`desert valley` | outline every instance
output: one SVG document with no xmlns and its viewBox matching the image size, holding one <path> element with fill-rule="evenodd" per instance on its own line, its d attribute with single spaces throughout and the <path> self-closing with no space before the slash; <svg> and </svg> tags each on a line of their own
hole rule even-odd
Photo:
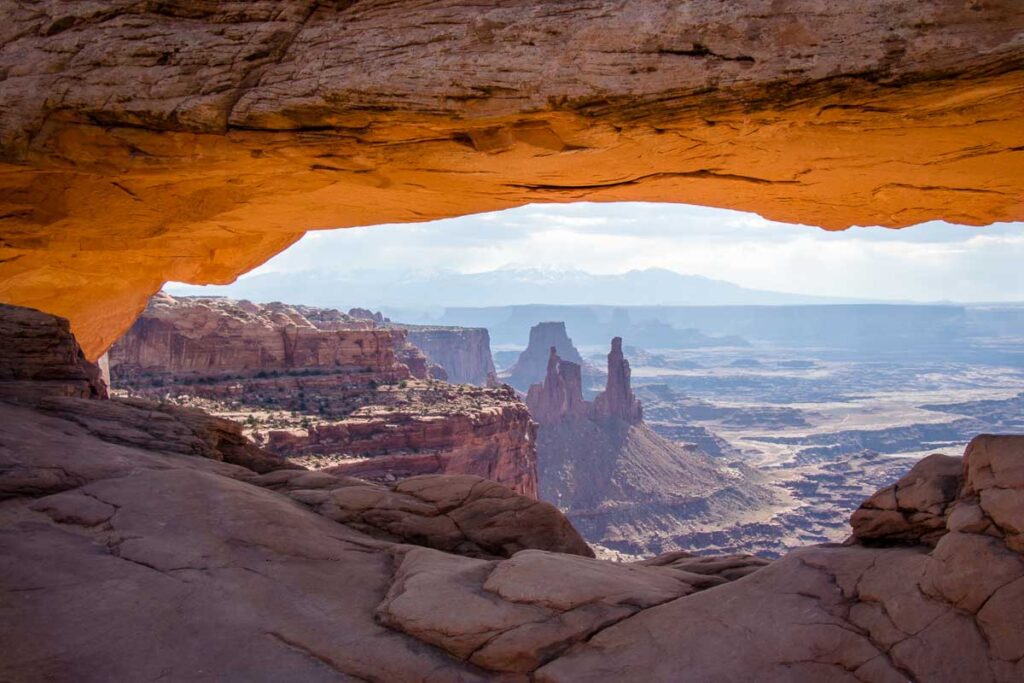
<svg viewBox="0 0 1024 683">
<path fill-rule="evenodd" d="M 677 347 L 648 350 L 613 340 L 614 360 L 589 345 L 584 359 L 563 322 L 540 322 L 530 328 L 525 348 L 505 353 L 495 370 L 488 328 L 402 325 L 367 309 L 334 309 L 160 294 L 109 355 L 114 393 L 200 408 L 242 424 L 247 437 L 290 462 L 326 472 L 349 474 L 386 483 L 417 474 L 452 473 L 481 475 L 553 504 L 565 512 L 601 557 L 636 561 L 666 552 L 749 553 L 772 559 L 807 543 L 842 542 L 849 534 L 849 517 L 874 491 L 903 476 L 920 459 L 934 452 L 961 453 L 975 434 L 1024 431 L 1024 358 L 1013 345 L 1024 333 L 1024 308 L 1000 308 L 1004 336 L 987 337 L 984 349 L 968 339 L 911 354 L 851 348 L 838 333 L 809 347 L 800 339 L 747 339 L 660 324 L 661 343 Z M 611 330 L 642 338 L 652 322 L 632 326 L 627 312 L 611 310 L 608 327 L 579 325 L 585 338 Z M 621 374 L 619 408 L 595 408 L 610 379 Z M 918 338 L 936 338 L 952 330 L 945 318 L 940 328 L 926 316 L 913 329 Z M 536 311 L 497 309 L 489 315 L 520 320 L 553 312 L 539 306 Z M 857 305 L 839 316 L 828 310 L 829 323 L 863 314 Z M 898 306 L 874 316 L 906 316 Z M 559 312 L 578 319 L 583 312 L 567 306 Z M 496 323 L 497 338 L 504 340 L 508 323 Z M 1008 349 L 1000 355 L 986 352 L 999 344 Z M 790 315 L 784 307 L 773 311 L 776 318 Z M 443 317 L 466 316 L 457 309 Z"/>
</svg>

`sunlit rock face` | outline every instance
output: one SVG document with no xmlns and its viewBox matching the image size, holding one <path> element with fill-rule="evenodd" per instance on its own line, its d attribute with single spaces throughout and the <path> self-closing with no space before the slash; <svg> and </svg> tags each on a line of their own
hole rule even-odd
<svg viewBox="0 0 1024 683">
<path fill-rule="evenodd" d="M 1024 11 L 1016 0 L 908 2 L 822 0 L 792 3 L 643 0 L 628 3 L 534 2 L 435 3 L 207 2 L 22 4 L 4 0 L 0 42 L 0 298 L 69 317 L 89 358 L 96 358 L 123 332 L 164 281 L 227 282 L 288 246 L 308 229 L 423 220 L 547 201 L 669 200 L 756 211 L 769 218 L 840 228 L 855 224 L 902 226 L 937 218 L 973 224 L 1020 218 L 1022 118 L 1019 102 Z"/>
<path fill-rule="evenodd" d="M 378 328 L 373 321 L 352 318 L 335 310 L 273 303 L 263 304 L 219 298 L 174 297 L 161 293 L 152 298 L 145 312 L 111 350 L 110 361 L 115 378 L 179 377 L 185 380 L 201 376 L 213 377 L 237 374 L 248 376 L 269 371 L 297 372 L 319 370 L 365 376 L 365 381 L 390 381 L 410 378 L 410 370 L 396 358 L 394 332 Z"/>
</svg>

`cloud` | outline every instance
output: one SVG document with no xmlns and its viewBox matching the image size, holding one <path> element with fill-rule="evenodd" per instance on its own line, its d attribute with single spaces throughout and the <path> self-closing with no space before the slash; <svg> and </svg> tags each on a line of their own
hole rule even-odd
<svg viewBox="0 0 1024 683">
<path fill-rule="evenodd" d="M 634 269 L 662 268 L 734 282 L 747 287 L 808 294 L 905 300 L 1024 300 L 1024 280 L 1018 272 L 1024 259 L 1024 223 L 1005 223 L 979 228 L 933 222 L 902 230 L 866 227 L 831 233 L 814 227 L 777 223 L 754 214 L 696 206 L 637 203 L 530 205 L 510 210 L 433 222 L 313 232 L 253 273 L 286 273 L 305 270 L 349 269 L 370 271 L 369 278 L 442 269 L 473 273 L 505 267 L 587 270 L 596 273 L 619 273 Z"/>
</svg>

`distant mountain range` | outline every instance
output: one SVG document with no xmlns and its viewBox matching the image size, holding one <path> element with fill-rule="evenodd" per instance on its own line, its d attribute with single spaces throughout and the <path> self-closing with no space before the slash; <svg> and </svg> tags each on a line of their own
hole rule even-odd
<svg viewBox="0 0 1024 683">
<path fill-rule="evenodd" d="M 575 305 L 793 305 L 867 302 L 863 300 L 797 294 L 750 289 L 725 281 L 659 269 L 634 270 L 621 274 L 596 274 L 575 270 L 550 270 L 507 268 L 472 274 L 443 271 L 420 274 L 346 270 L 267 273 L 245 277 L 230 285 L 206 287 L 172 284 L 165 289 L 172 294 L 221 295 L 263 302 L 274 300 L 347 309 L 353 306 L 392 309 L 433 309 L 447 307 L 479 307 L 536 304 Z"/>
</svg>

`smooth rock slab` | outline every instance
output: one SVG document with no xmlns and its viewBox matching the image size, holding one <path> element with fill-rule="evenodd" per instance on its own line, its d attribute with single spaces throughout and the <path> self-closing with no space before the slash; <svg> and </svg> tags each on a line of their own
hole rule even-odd
<svg viewBox="0 0 1024 683">
<path fill-rule="evenodd" d="M 307 473 L 292 478 L 285 484 L 272 484 L 278 488 L 290 488 L 304 481 L 313 481 L 318 487 L 312 490 L 291 490 L 289 496 L 313 507 L 318 513 L 384 540 L 412 543 L 469 556 L 485 558 L 508 557 L 523 549 L 537 549 L 593 557 L 593 552 L 564 515 L 554 506 L 517 493 L 498 483 L 470 475 L 426 475 L 409 478 L 390 487 L 346 478 L 336 478 L 334 485 L 322 474 L 315 480 Z"/>
</svg>

